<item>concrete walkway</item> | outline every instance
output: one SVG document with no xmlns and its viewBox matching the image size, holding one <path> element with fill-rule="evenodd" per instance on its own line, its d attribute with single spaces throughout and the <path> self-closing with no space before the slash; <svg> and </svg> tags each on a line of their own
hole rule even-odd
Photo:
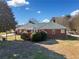
<svg viewBox="0 0 79 59">
<path fill-rule="evenodd" d="M 79 35 L 71 34 L 66 34 L 74 37 L 79 37 Z"/>
</svg>

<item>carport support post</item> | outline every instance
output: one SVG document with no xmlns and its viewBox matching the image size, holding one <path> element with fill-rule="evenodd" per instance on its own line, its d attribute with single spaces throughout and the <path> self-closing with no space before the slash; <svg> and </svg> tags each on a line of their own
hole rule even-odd
<svg viewBox="0 0 79 59">
<path fill-rule="evenodd" d="M 65 29 L 65 38 L 67 38 L 67 29 Z"/>
<path fill-rule="evenodd" d="M 67 34 L 67 30 L 65 28 L 65 34 Z"/>
<path fill-rule="evenodd" d="M 17 40 L 16 37 L 16 33 L 14 28 L 14 31 L 15 41 Z"/>
<path fill-rule="evenodd" d="M 6 41 L 7 39 L 7 30 L 6 32 Z"/>
<path fill-rule="evenodd" d="M 17 40 L 16 37 L 16 33 L 14 33 L 15 37 L 15 40 Z"/>
<path fill-rule="evenodd" d="M 6 41 L 7 39 L 7 31 L 6 24 L 4 28 L 6 35 Z"/>
</svg>

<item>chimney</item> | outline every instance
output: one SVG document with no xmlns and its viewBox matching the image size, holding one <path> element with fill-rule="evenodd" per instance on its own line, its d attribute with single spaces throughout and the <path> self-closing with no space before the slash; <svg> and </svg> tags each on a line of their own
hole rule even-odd
<svg viewBox="0 0 79 59">
<path fill-rule="evenodd" d="M 52 22 L 56 23 L 54 22 L 56 22 L 55 17 L 51 17 L 53 18 L 49 21 Z"/>
</svg>

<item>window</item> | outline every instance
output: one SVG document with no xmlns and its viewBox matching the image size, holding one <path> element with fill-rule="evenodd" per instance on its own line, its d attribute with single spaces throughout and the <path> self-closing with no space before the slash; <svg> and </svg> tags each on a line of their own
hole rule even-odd
<svg viewBox="0 0 79 59">
<path fill-rule="evenodd" d="M 61 33 L 65 33 L 65 30 L 63 29 L 61 29 Z"/>
<path fill-rule="evenodd" d="M 55 34 L 55 29 L 53 29 L 52 32 L 52 34 Z"/>
</svg>

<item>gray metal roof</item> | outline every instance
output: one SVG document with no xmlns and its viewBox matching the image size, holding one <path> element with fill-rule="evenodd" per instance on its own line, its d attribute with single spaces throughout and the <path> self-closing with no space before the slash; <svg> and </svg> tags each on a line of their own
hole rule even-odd
<svg viewBox="0 0 79 59">
<path fill-rule="evenodd" d="M 16 29 L 25 29 L 30 30 L 37 29 L 35 30 L 40 29 L 65 29 L 67 28 L 63 26 L 56 23 L 48 22 L 50 23 L 36 23 L 38 24 L 27 23 L 27 24 L 22 26 Z"/>
<path fill-rule="evenodd" d="M 41 29 L 65 29 L 67 28 L 63 26 L 56 23 L 54 23 L 48 22 L 50 23 L 46 23 L 45 26 L 38 28 Z"/>
<path fill-rule="evenodd" d="M 23 29 L 32 30 L 34 25 L 36 24 L 28 23 L 24 25 L 22 25 L 22 26 L 15 29 Z"/>
</svg>

